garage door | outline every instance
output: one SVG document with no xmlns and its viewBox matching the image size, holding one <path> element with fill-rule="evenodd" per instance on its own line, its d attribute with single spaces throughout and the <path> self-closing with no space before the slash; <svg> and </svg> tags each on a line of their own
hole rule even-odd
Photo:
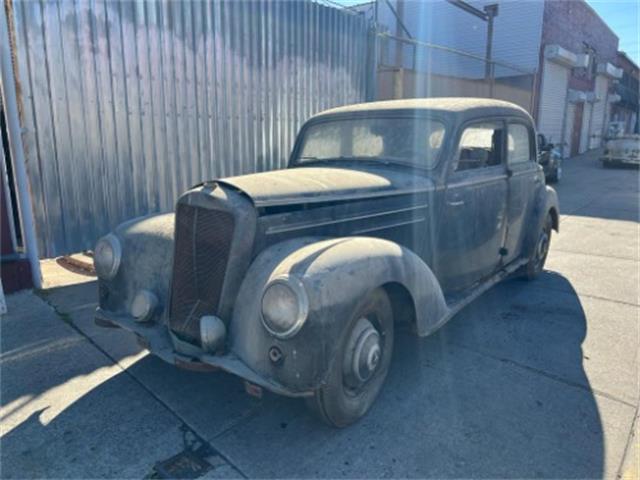
<svg viewBox="0 0 640 480">
<path fill-rule="evenodd" d="M 600 100 L 594 104 L 593 111 L 593 117 L 591 123 L 590 148 L 599 148 L 602 144 L 602 135 L 606 113 L 608 109 L 606 104 L 607 100 L 607 93 L 608 81 L 606 77 L 600 75 L 596 77 L 595 90 L 596 95 Z"/>
<path fill-rule="evenodd" d="M 538 116 L 538 131 L 543 134 L 553 143 L 560 143 L 562 136 L 562 127 L 567 91 L 569 72 L 568 68 L 545 59 L 541 87 L 540 106 Z"/>
</svg>

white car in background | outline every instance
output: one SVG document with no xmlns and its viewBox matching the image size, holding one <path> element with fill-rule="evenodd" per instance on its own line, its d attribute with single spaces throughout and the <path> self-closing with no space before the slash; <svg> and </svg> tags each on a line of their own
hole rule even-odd
<svg viewBox="0 0 640 480">
<path fill-rule="evenodd" d="M 640 165 L 640 135 L 636 134 L 625 134 L 618 137 L 608 139 L 605 145 L 605 148 L 601 160 L 604 167 L 626 164 L 631 165 Z"/>
</svg>

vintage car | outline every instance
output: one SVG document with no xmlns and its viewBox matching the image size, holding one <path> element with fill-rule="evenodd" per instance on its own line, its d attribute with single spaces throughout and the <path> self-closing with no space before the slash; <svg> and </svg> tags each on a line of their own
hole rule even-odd
<svg viewBox="0 0 640 480">
<path fill-rule="evenodd" d="M 178 199 L 175 214 L 163 214 L 129 221 L 98 241 L 93 255 L 99 280 L 99 306 L 95 316 L 98 325 L 122 327 L 136 334 L 145 347 L 168 362 L 190 369 L 219 368 L 243 378 L 249 393 L 262 394 L 263 389 L 293 397 L 303 397 L 318 416 L 330 425 L 344 427 L 363 416 L 377 397 L 389 369 L 396 326 L 403 322 L 420 337 L 433 333 L 472 300 L 509 275 L 516 274 L 532 279 L 541 272 L 548 252 L 552 229 L 558 230 L 559 210 L 555 191 L 545 185 L 544 174 L 536 159 L 536 136 L 531 117 L 521 107 L 502 101 L 469 98 L 397 100 L 341 107 L 318 114 L 302 125 L 286 169 L 207 181 L 186 192 Z"/>
<path fill-rule="evenodd" d="M 538 163 L 542 166 L 545 176 L 546 181 L 550 183 L 556 183 L 560 181 L 562 177 L 562 157 L 559 150 L 555 144 L 549 143 L 544 135 L 539 133 L 537 137 L 538 141 Z"/>
<path fill-rule="evenodd" d="M 601 161 L 604 167 L 619 165 L 640 165 L 640 135 L 636 134 L 624 134 L 614 138 L 610 138 L 606 141 L 605 148 L 601 157 Z"/>
</svg>

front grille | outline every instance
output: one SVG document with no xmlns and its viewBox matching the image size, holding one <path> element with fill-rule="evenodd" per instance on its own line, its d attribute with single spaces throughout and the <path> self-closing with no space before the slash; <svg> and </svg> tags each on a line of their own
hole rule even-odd
<svg viewBox="0 0 640 480">
<path fill-rule="evenodd" d="M 186 204 L 179 204 L 176 213 L 175 248 L 169 324 L 171 329 L 184 340 L 199 343 L 199 318 L 206 314 L 216 314 L 219 303 L 229 256 L 234 227 L 234 219 L 230 212 L 191 206 Z"/>
</svg>

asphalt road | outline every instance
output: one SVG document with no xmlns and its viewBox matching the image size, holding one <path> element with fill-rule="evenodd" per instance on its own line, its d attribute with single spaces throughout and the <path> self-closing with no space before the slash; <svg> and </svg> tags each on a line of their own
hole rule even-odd
<svg viewBox="0 0 640 480">
<path fill-rule="evenodd" d="M 371 412 L 358 424 L 343 430 L 330 429 L 309 416 L 301 402 L 268 394 L 259 400 L 245 394 L 241 380 L 226 374 L 184 372 L 149 355 L 124 331 L 94 327 L 95 283 L 86 277 L 64 274 L 52 263 L 45 265 L 50 288 L 37 295 L 29 292 L 8 296 L 9 313 L 1 319 L 0 388 L 0 477 L 143 477 L 153 474 L 155 464 L 196 446 L 211 466 L 204 477 L 461 477 L 638 478 L 639 212 L 638 170 L 602 169 L 592 156 L 569 160 L 558 188 L 562 210 L 561 233 L 553 238 L 547 270 L 536 282 L 513 280 L 500 284 L 459 314 L 435 335 L 421 340 L 400 332 L 387 384 Z"/>
</svg>

